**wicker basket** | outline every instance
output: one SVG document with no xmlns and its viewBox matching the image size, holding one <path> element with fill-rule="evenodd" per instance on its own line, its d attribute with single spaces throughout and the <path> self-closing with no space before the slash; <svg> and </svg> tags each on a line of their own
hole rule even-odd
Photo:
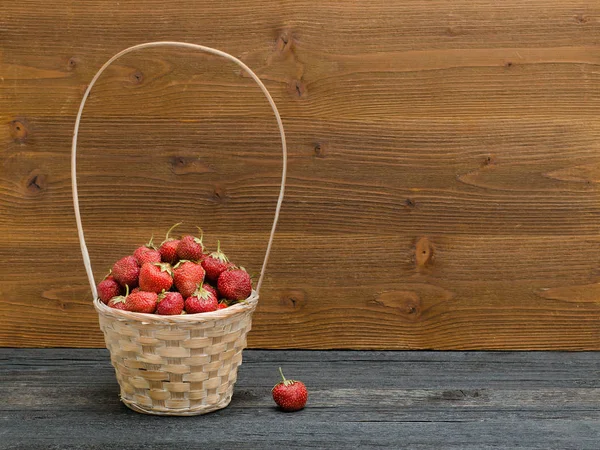
<svg viewBox="0 0 600 450">
<path fill-rule="evenodd" d="M 94 304 L 120 387 L 121 399 L 129 408 L 142 413 L 162 415 L 194 415 L 203 414 L 226 407 L 230 402 L 237 377 L 237 369 L 242 361 L 242 352 L 246 345 L 246 337 L 251 328 L 252 316 L 257 304 L 284 193 L 287 159 L 285 136 L 281 119 L 273 100 L 259 78 L 243 63 L 227 53 L 200 45 L 170 41 L 140 44 L 126 49 L 111 58 L 95 75 L 85 93 L 76 118 L 72 147 L 71 171 L 74 207 L 83 258 L 94 300 Z M 281 187 L 275 212 L 275 216 L 256 289 L 247 299 L 228 308 L 208 313 L 170 316 L 128 312 L 111 308 L 99 301 L 81 221 L 77 189 L 76 154 L 78 130 L 84 106 L 92 87 L 105 69 L 118 58 L 134 50 L 159 46 L 183 47 L 202 51 L 223 57 L 237 64 L 249 74 L 262 90 L 274 112 L 280 132 L 283 154 L 283 165 Z"/>
<path fill-rule="evenodd" d="M 205 413 L 225 407 L 229 404 L 237 376 L 237 368 L 242 362 L 242 352 L 246 345 L 246 336 L 251 327 L 252 314 L 257 304 L 258 296 L 254 294 L 243 303 L 210 313 L 176 316 L 164 316 L 123 311 L 111 308 L 96 299 L 94 303 L 99 315 L 100 323 L 121 390 L 121 400 L 132 409 L 142 413 L 176 415 L 191 415 Z"/>
</svg>

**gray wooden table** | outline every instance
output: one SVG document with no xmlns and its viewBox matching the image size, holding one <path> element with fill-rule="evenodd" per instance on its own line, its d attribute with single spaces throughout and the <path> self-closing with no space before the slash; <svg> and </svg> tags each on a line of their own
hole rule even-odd
<svg viewBox="0 0 600 450">
<path fill-rule="evenodd" d="M 353 448 L 360 447 L 485 449 L 489 448 L 600 449 L 600 353 L 398 352 L 313 351 L 246 351 L 232 403 L 226 409 L 203 416 L 180 418 L 146 416 L 130 411 L 118 400 L 118 388 L 106 350 L 38 349 L 0 349 L 0 448 L 109 449 L 263 448 Z M 305 410 L 295 413 L 284 413 L 277 410 L 271 400 L 270 389 L 278 379 L 277 366 L 282 366 L 287 375 L 303 380 L 310 389 L 309 404 Z"/>
</svg>

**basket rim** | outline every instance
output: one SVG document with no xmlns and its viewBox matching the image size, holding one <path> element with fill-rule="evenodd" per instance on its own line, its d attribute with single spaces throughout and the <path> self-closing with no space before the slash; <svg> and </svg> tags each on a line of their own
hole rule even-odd
<svg viewBox="0 0 600 450">
<path fill-rule="evenodd" d="M 251 295 L 246 299 L 227 308 L 211 312 L 194 314 L 174 315 L 161 315 L 150 313 L 141 313 L 133 312 L 111 308 L 96 297 L 93 302 L 95 308 L 99 315 L 120 320 L 131 320 L 152 323 L 169 324 L 180 323 L 202 323 L 225 319 L 245 312 L 252 311 L 256 308 L 259 297 L 255 290 L 252 291 Z"/>
</svg>

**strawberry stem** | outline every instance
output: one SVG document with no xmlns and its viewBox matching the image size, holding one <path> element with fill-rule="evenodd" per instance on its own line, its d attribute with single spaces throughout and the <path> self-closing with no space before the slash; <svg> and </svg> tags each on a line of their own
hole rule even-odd
<svg viewBox="0 0 600 450">
<path fill-rule="evenodd" d="M 145 244 L 145 247 L 156 250 L 156 247 L 153 242 L 153 235 L 152 235 L 148 243 Z"/>
<path fill-rule="evenodd" d="M 287 380 L 284 375 L 282 371 L 281 367 L 279 367 L 279 371 L 283 380 L 284 383 L 288 382 L 287 381 Z"/>
<path fill-rule="evenodd" d="M 220 247 L 220 240 L 218 240 L 217 245 L 217 251 L 210 254 L 209 256 L 210 256 L 219 260 L 222 262 L 226 263 L 230 261 L 229 260 L 225 254 L 221 252 Z"/>
<path fill-rule="evenodd" d="M 174 224 L 167 232 L 166 234 L 165 241 L 163 241 L 163 243 L 168 241 L 170 239 L 169 236 L 172 231 L 177 227 L 183 223 L 181 222 Z"/>
<path fill-rule="evenodd" d="M 197 287 L 193 295 L 199 298 L 207 299 L 210 292 L 203 288 L 203 281 L 199 282 L 201 283 L 196 284 Z"/>
<path fill-rule="evenodd" d="M 153 263 L 153 264 L 161 269 L 161 272 L 166 272 L 170 275 L 172 276 L 173 275 L 172 271 L 173 269 L 170 265 L 169 263 Z"/>
</svg>

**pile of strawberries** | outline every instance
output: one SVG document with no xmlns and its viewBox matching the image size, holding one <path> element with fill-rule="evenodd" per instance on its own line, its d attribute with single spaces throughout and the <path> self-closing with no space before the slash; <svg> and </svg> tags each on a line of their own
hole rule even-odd
<svg viewBox="0 0 600 450">
<path fill-rule="evenodd" d="M 168 231 L 165 239 L 158 248 L 151 241 L 133 251 L 133 255 L 126 256 L 115 263 L 110 272 L 97 286 L 99 299 L 110 307 L 127 311 L 165 315 L 195 314 L 223 309 L 249 297 L 252 290 L 251 278 L 244 268 L 235 266 L 220 249 L 220 241 L 215 252 L 207 253 L 202 241 L 202 229 L 200 238 L 190 235 L 177 239 L 170 238 L 170 234 L 177 224 Z"/>
</svg>

